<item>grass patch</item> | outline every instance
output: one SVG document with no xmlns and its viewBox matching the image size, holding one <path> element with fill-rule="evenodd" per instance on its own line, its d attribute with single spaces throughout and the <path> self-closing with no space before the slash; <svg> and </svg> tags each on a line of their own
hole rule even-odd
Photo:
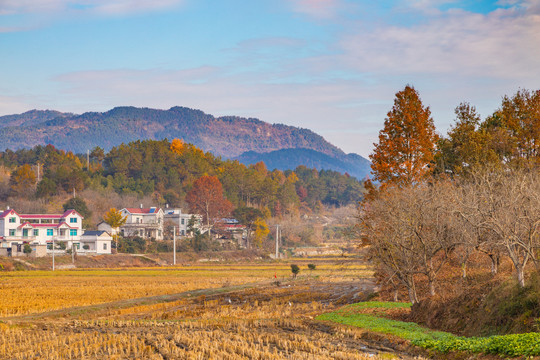
<svg viewBox="0 0 540 360">
<path fill-rule="evenodd" d="M 490 336 L 491 337 L 460 337 L 446 332 L 436 331 L 423 327 L 415 323 L 398 321 L 368 314 L 359 313 L 358 309 L 375 308 L 389 308 L 410 307 L 410 303 L 369 302 L 365 302 L 346 306 L 334 312 L 320 315 L 315 319 L 330 321 L 353 326 L 384 334 L 393 335 L 410 341 L 414 345 L 429 349 L 433 349 L 445 353 L 451 351 L 465 351 L 479 353 L 496 354 L 514 357 L 519 356 L 540 356 L 540 333 L 532 333 Z"/>
</svg>

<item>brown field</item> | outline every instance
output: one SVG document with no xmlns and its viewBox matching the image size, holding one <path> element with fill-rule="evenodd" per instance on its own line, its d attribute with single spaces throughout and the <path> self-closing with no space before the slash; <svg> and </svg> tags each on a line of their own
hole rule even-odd
<svg viewBox="0 0 540 360">
<path fill-rule="evenodd" d="M 333 310 L 342 304 L 363 300 L 372 290 L 371 271 L 363 265 L 320 261 L 316 270 L 309 272 L 300 261 L 301 275 L 297 280 L 290 280 L 289 264 L 223 265 L 153 269 L 64 271 L 53 274 L 49 272 L 21 272 L 3 276 L 0 294 L 4 316 L 0 325 L 0 358 L 5 359 L 288 359 L 347 359 L 388 358 L 392 356 L 362 340 L 362 331 L 338 325 L 331 325 L 312 320 L 320 313 Z M 7 304 L 8 300 L 20 303 L 18 307 Z M 274 283 L 274 273 L 278 276 L 279 285 Z"/>
</svg>

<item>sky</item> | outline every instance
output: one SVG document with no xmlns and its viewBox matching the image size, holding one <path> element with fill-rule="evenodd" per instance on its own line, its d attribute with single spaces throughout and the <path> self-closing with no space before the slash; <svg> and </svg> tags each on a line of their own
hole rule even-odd
<svg viewBox="0 0 540 360">
<path fill-rule="evenodd" d="M 485 118 L 498 108 L 504 95 L 513 95 L 520 89 L 540 89 L 540 0 L 461 1 L 457 0 L 251 0 L 0 0 L 0 115 L 20 113 L 32 109 L 52 109 L 67 112 L 106 111 L 116 106 L 131 106 L 167 109 L 173 106 L 184 106 L 201 110 L 216 116 L 235 115 L 312 129 L 345 151 L 369 156 L 397 92 L 409 84 L 415 87 L 425 105 L 430 107 L 438 132 L 444 135 L 454 120 L 454 108 L 464 101 L 471 102 Z"/>
</svg>

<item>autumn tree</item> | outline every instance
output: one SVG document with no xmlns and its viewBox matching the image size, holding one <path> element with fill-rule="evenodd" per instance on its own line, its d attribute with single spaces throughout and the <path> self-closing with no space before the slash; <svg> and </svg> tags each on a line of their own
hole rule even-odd
<svg viewBox="0 0 540 360">
<path fill-rule="evenodd" d="M 417 91 L 411 86 L 407 85 L 404 90 L 397 93 L 392 110 L 388 112 L 383 128 L 379 133 L 379 142 L 375 146 L 374 152 L 370 157 L 372 163 L 371 167 L 374 175 L 374 179 L 384 184 L 391 184 L 404 185 L 420 182 L 430 171 L 429 164 L 433 161 L 435 146 L 438 137 L 435 132 L 435 128 L 429 107 L 424 107 Z"/>
<path fill-rule="evenodd" d="M 482 126 L 491 133 L 493 140 L 493 147 L 505 163 L 513 163 L 517 165 L 540 165 L 540 90 L 533 91 L 525 90 L 519 90 L 513 97 L 504 96 L 500 108 L 494 112 L 492 116 L 488 117 Z"/>
<path fill-rule="evenodd" d="M 236 209 L 232 213 L 236 220 L 240 223 L 246 227 L 247 237 L 246 241 L 248 248 L 251 246 L 253 234 L 257 227 L 256 223 L 257 219 L 263 218 L 262 212 L 258 209 L 251 207 L 240 207 Z"/>
<path fill-rule="evenodd" d="M 481 119 L 474 106 L 464 102 L 459 105 L 455 110 L 456 117 L 455 122 L 448 132 L 448 137 L 439 139 L 438 150 L 436 157 L 437 171 L 441 173 L 449 173 L 455 175 L 466 175 L 488 165 L 495 166 L 499 162 L 499 158 L 492 146 L 493 139 L 490 133 L 481 127 Z"/>
<path fill-rule="evenodd" d="M 254 244 L 258 247 L 262 246 L 263 242 L 267 237 L 269 233 L 269 229 L 267 224 L 266 223 L 263 218 L 260 217 L 255 220 L 254 224 L 254 228 L 255 228 L 253 240 Z"/>
<path fill-rule="evenodd" d="M 185 149 L 185 146 L 183 140 L 179 139 L 174 139 L 171 141 L 170 150 L 173 152 L 181 156 Z"/>
<path fill-rule="evenodd" d="M 115 208 L 111 208 L 103 217 L 104 222 L 108 224 L 112 228 L 114 232 L 115 246 L 118 250 L 118 236 L 117 232 L 119 227 L 125 224 L 127 220 L 127 216 L 122 216 L 122 215 L 121 211 L 120 211 Z"/>
<path fill-rule="evenodd" d="M 537 253 L 540 246 L 540 176 L 537 171 L 515 170 L 510 172 L 506 171 L 483 173 L 476 177 L 471 184 L 471 191 L 467 195 L 469 199 L 473 199 L 469 213 L 479 218 L 474 222 L 478 228 L 490 234 L 490 239 L 494 247 L 502 248 L 505 254 L 509 257 L 513 264 L 518 282 L 521 287 L 525 287 L 525 271 L 529 261 L 534 262 L 538 270 L 540 266 Z"/>
<path fill-rule="evenodd" d="M 10 182 L 11 194 L 19 196 L 25 196 L 32 192 L 34 187 L 36 184 L 36 176 L 34 172 L 29 164 L 26 164 L 19 167 L 11 174 Z"/>
<path fill-rule="evenodd" d="M 427 279 L 430 297 L 435 295 L 438 275 L 448 260 L 450 255 L 456 246 L 455 216 L 453 212 L 452 189 L 452 183 L 439 182 L 432 185 L 412 186 L 400 188 L 393 187 L 389 188 L 368 204 L 364 203 L 364 212 L 362 216 L 364 236 L 368 237 L 372 245 L 371 249 L 379 271 L 383 272 L 387 278 L 396 279 L 407 289 L 411 303 L 418 302 L 417 285 L 417 276 L 422 275 Z"/>
<path fill-rule="evenodd" d="M 189 205 L 190 211 L 203 216 L 203 221 L 205 222 L 209 230 L 216 219 L 229 215 L 232 209 L 232 203 L 224 197 L 223 192 L 222 184 L 216 176 L 202 176 L 194 182 L 192 189 L 186 194 L 186 201 Z"/>
</svg>

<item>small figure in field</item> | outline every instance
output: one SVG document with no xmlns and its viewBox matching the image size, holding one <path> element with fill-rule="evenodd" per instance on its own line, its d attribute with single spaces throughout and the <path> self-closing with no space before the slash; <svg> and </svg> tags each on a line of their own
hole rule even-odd
<svg viewBox="0 0 540 360">
<path fill-rule="evenodd" d="M 281 285 L 280 284 L 279 280 L 277 278 L 277 272 L 275 272 L 274 276 L 274 280 L 273 284 L 277 286 Z"/>
<path fill-rule="evenodd" d="M 291 271 L 293 275 L 291 276 L 295 279 L 296 278 L 298 273 L 300 272 L 300 268 L 296 264 L 292 264 L 290 265 L 291 267 Z"/>
</svg>

